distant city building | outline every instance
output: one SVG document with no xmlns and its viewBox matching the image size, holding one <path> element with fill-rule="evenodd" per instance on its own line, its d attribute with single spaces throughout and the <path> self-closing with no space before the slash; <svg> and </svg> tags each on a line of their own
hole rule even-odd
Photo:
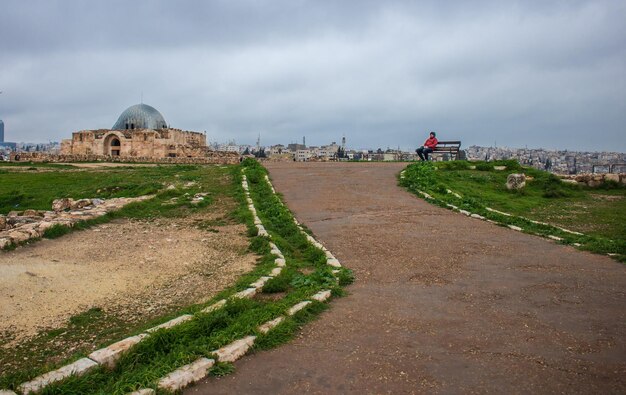
<svg viewBox="0 0 626 395">
<path fill-rule="evenodd" d="M 127 108 L 119 117 L 111 129 L 87 130 L 72 133 L 72 139 L 63 140 L 61 144 L 61 154 L 86 155 L 97 155 L 156 158 L 175 157 L 203 157 L 207 151 L 206 136 L 202 133 L 169 128 L 161 113 L 153 107 L 142 103 Z"/>
</svg>

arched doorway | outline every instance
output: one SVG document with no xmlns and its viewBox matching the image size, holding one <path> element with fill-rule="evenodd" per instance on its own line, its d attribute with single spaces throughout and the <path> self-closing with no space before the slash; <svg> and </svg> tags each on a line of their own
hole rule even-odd
<svg viewBox="0 0 626 395">
<path fill-rule="evenodd" d="M 120 154 L 121 144 L 119 138 L 115 137 L 116 138 L 111 139 L 110 144 L 110 154 L 113 156 L 119 156 Z"/>
</svg>

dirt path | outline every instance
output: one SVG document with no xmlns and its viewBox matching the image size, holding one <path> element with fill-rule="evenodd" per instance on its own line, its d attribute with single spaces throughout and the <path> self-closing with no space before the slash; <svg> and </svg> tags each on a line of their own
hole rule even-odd
<svg viewBox="0 0 626 395">
<path fill-rule="evenodd" d="M 228 394 L 361 393 L 626 393 L 626 267 L 608 258 L 585 253 L 536 237 L 523 234 L 432 206 L 397 187 L 395 177 L 404 164 L 268 164 L 275 185 L 297 217 L 348 267 L 355 271 L 356 281 L 345 298 L 333 301 L 331 309 L 303 329 L 299 338 L 286 345 L 245 358 L 236 363 L 237 372 L 224 378 L 210 380 L 189 389 L 187 393 Z"/>
</svg>

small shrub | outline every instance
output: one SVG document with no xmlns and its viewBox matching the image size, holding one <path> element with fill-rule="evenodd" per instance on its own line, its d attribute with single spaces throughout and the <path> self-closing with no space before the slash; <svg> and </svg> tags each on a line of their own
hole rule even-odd
<svg viewBox="0 0 626 395">
<path fill-rule="evenodd" d="M 43 235 L 44 238 L 52 239 L 60 237 L 69 233 L 73 230 L 68 226 L 60 224 L 56 224 L 46 230 Z"/>
</svg>

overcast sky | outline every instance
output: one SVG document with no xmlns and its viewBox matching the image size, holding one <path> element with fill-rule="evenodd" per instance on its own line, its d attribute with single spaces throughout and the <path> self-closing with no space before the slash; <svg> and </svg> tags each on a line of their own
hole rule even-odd
<svg viewBox="0 0 626 395">
<path fill-rule="evenodd" d="M 207 132 L 208 141 L 254 144 L 260 132 L 262 145 L 307 141 L 308 145 L 322 145 L 346 137 L 349 148 L 417 147 L 433 129 L 440 139 L 462 140 L 464 146 L 474 145 L 626 151 L 626 0 L 509 1 L 187 1 L 46 1 L 3 0 L 0 7 L 0 119 L 4 119 L 6 140 L 36 142 L 69 138 L 72 131 L 111 127 L 124 109 L 142 101 L 157 108 L 172 127 Z"/>
</svg>

